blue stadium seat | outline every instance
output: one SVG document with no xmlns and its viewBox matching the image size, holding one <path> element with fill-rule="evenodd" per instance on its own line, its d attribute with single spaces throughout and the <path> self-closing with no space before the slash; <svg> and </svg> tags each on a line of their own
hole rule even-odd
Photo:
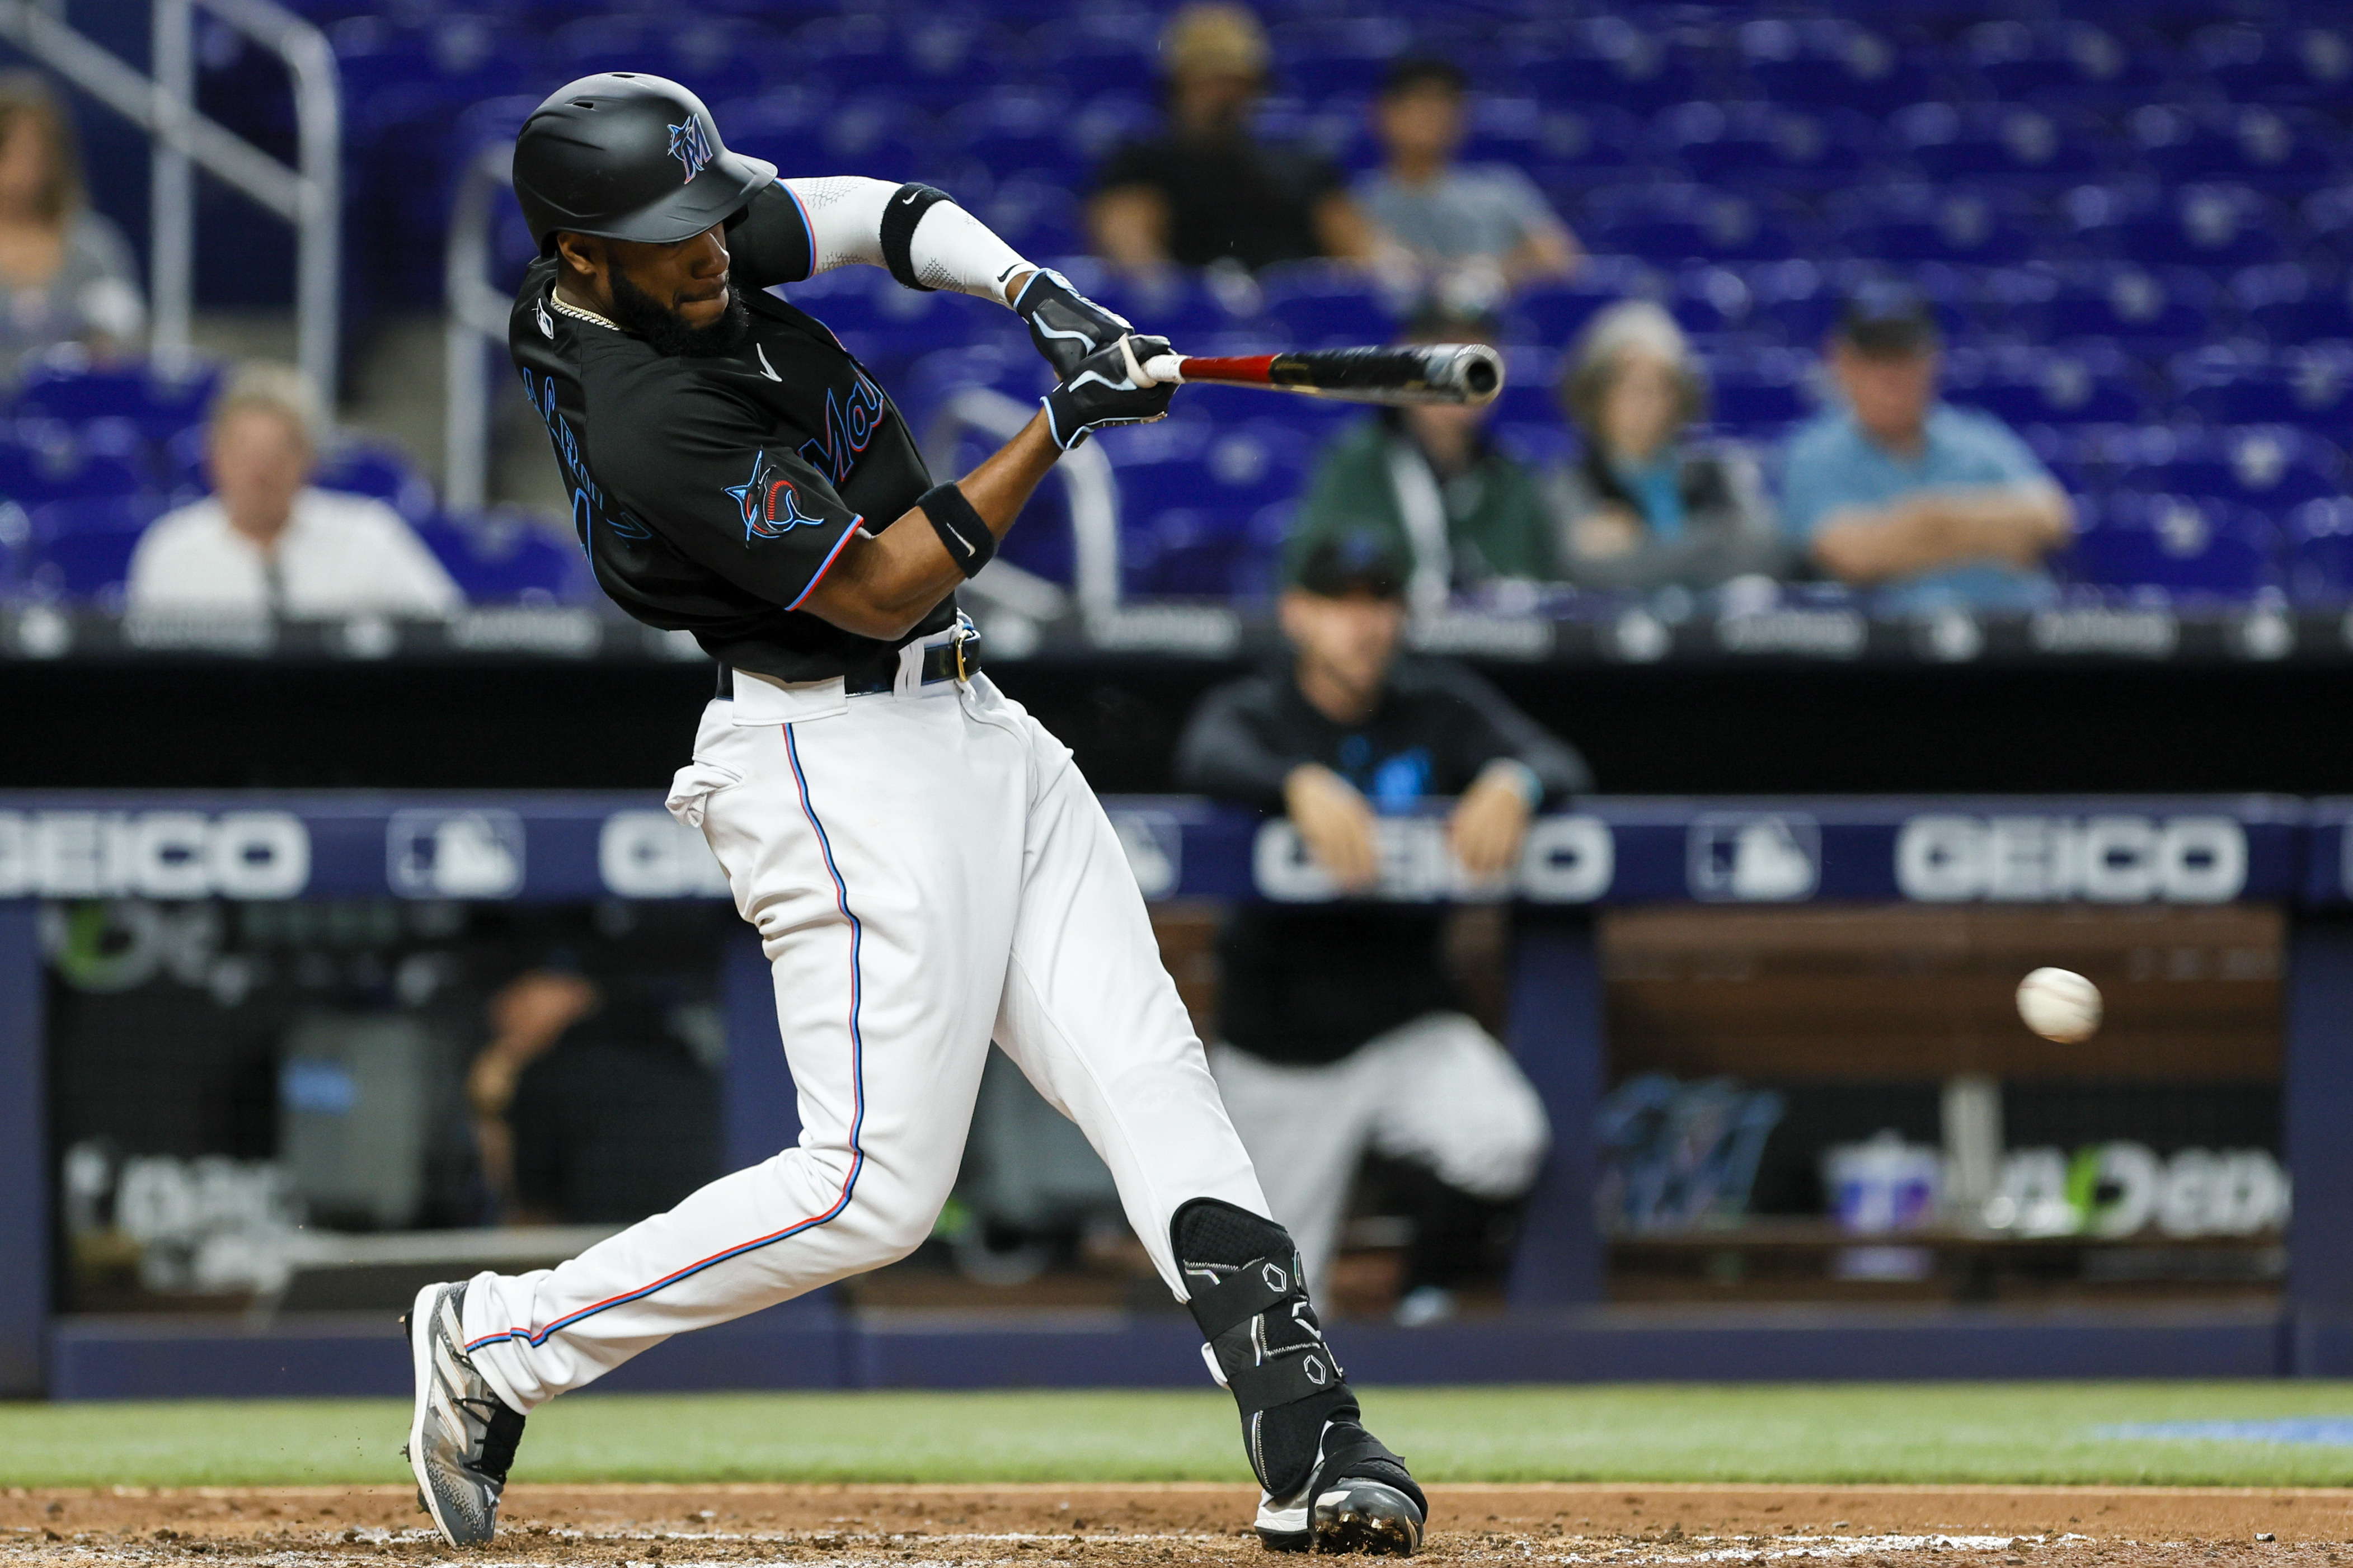
<svg viewBox="0 0 2353 1568">
<path fill-rule="evenodd" d="M 1652 163 L 1643 123 L 1637 116 L 1617 106 L 1530 100 L 1537 109 L 1536 139 L 1520 149 L 1511 148 L 1500 138 L 1482 139 L 1475 132 L 1465 155 L 1516 163 L 1546 189 L 1576 191 L 1599 183 L 1620 181 Z"/>
<path fill-rule="evenodd" d="M 1256 311 L 1239 315 L 1223 297 L 1197 276 L 1176 273 L 1149 279 L 1113 273 L 1092 261 L 1071 270 L 1068 275 L 1079 289 L 1130 320 L 1141 332 L 1166 337 L 1183 353 L 1248 352 L 1240 344 L 1226 342 L 1239 333 L 1250 332 Z M 1238 297 L 1234 302 L 1253 303 Z"/>
<path fill-rule="evenodd" d="M 1823 186 L 1852 181 L 1862 172 L 1877 134 L 1873 123 L 1853 110 L 1809 106 L 1803 110 L 1767 103 L 1722 105 L 1703 101 L 1672 106 L 1657 116 L 1652 135 L 1662 156 L 1690 179 L 1700 184 L 1733 187 L 1763 179 L 1793 185 Z"/>
<path fill-rule="evenodd" d="M 2346 493 L 2341 456 L 2332 445 L 2294 426 L 2251 426 L 2211 432 L 2187 430 L 2177 433 L 2175 451 L 2125 468 L 2117 483 L 2126 489 L 2219 497 L 2257 509 L 2275 519 L 2314 500 L 2342 499 Z"/>
<path fill-rule="evenodd" d="M 2253 355 L 2227 348 L 2199 351 L 2174 360 L 2169 374 L 2180 406 L 2216 426 L 2288 425 L 2337 433 L 2338 438 L 2353 429 L 2353 357 L 2342 352 L 2295 349 L 2277 354 Z"/>
<path fill-rule="evenodd" d="M 2148 265 L 2235 268 L 2281 261 L 2287 253 L 2285 216 L 2248 186 L 2210 184 L 2183 187 L 2153 211 L 2128 202 L 2086 204 L 2088 221 L 2079 226 L 2078 237 L 2093 255 Z"/>
<path fill-rule="evenodd" d="M 430 483 L 404 453 L 387 446 L 352 443 L 330 453 L 312 481 L 317 488 L 367 496 L 388 502 L 413 524 L 436 515 L 436 505 Z"/>
<path fill-rule="evenodd" d="M 2287 588 L 2298 600 L 2338 604 L 2353 601 L 2353 500 L 2339 497 L 2310 500 L 2290 510 L 2285 524 Z"/>
<path fill-rule="evenodd" d="M 1520 87 L 1546 103 L 1578 107 L 1599 102 L 1647 115 L 1667 106 L 1708 97 L 1703 68 L 1706 58 L 1704 48 L 1665 31 L 1653 31 L 1623 17 L 1604 15 L 1573 24 L 1559 53 L 1526 55 L 1515 63 Z"/>
<path fill-rule="evenodd" d="M 1263 274 L 1265 316 L 1287 333 L 1292 347 L 1304 348 L 1371 344 L 1388 342 L 1398 332 L 1398 318 L 1378 290 L 1360 274 L 1344 272 L 1312 264 L 1296 264 Z"/>
<path fill-rule="evenodd" d="M 472 604 L 570 604 L 593 602 L 597 595 L 585 558 L 576 544 L 558 539 L 532 519 L 517 514 L 495 512 L 475 520 L 436 519 L 417 524 L 417 531 Z"/>
<path fill-rule="evenodd" d="M 2231 291 L 2244 307 L 2249 320 L 2275 349 L 2284 350 L 2324 340 L 2353 340 L 2353 279 L 2329 279 L 2302 266 L 2287 266 L 2245 269 L 2232 279 Z"/>
<path fill-rule="evenodd" d="M 1834 196 L 1829 204 L 1830 222 L 1842 249 L 1857 258 L 1903 265 L 1934 262 L 1982 266 L 2010 264 L 2025 260 L 2043 249 L 2016 194 L 1994 186 L 1892 185 L 1861 188 Z"/>
<path fill-rule="evenodd" d="M 54 501 L 106 499 L 136 495 L 148 488 L 145 468 L 134 456 L 121 451 L 96 448 L 79 439 L 72 427 L 54 420 L 21 420 L 0 431 L 0 500 L 13 500 L 29 511 Z"/>
<path fill-rule="evenodd" d="M 1558 349 L 1571 342 L 1599 311 L 1624 296 L 1615 279 L 1593 283 L 1581 276 L 1574 280 L 1540 284 L 1519 293 L 1512 302 L 1512 338 Z"/>
<path fill-rule="evenodd" d="M 30 510 L 25 583 L 37 597 L 69 602 L 118 605 L 131 557 L 142 531 L 164 509 L 164 503 L 150 494 L 56 500 Z"/>
<path fill-rule="evenodd" d="M 1087 154 L 1070 136 L 1071 107 L 1068 93 L 1028 88 L 1000 88 L 958 108 L 945 121 L 952 143 L 959 153 L 980 162 L 998 181 L 1025 174 L 1068 186 L 1082 184 Z"/>
<path fill-rule="evenodd" d="M 26 374 L 10 412 L 16 416 L 57 420 L 76 426 L 101 418 L 129 419 L 149 439 L 163 440 L 183 428 L 201 422 L 220 382 L 218 367 L 206 365 L 179 376 L 165 376 L 141 363 L 92 367 L 68 355 L 36 364 Z"/>
<path fill-rule="evenodd" d="M 2033 425 L 2136 424 L 2147 417 L 2148 400 L 2135 381 L 2132 363 L 2098 344 L 2084 344 L 2063 350 L 1955 352 L 1949 356 L 1944 395 L 1955 404 L 1985 409 L 2014 427 Z"/>
<path fill-rule="evenodd" d="M 2340 100 L 2353 82 L 2353 35 L 2340 24 L 2335 26 L 2269 27 L 2221 23 L 2200 30 L 2191 40 L 2207 79 L 2231 101 L 2242 103 L 2318 104 Z"/>
<path fill-rule="evenodd" d="M 2114 170 L 2116 134 L 2094 118 L 2064 107 L 2016 104 L 1957 105 L 1932 100 L 1898 111 L 1887 122 L 1894 141 L 1922 175 L 1936 182 L 1997 181 L 2025 187 L 2061 185 L 2098 178 Z"/>
<path fill-rule="evenodd" d="M 2052 19 L 2032 23 L 2012 20 L 1988 21 L 1969 28 L 1961 36 L 1966 66 L 1983 82 L 1989 96 L 2009 100 L 2066 100 L 2104 104 L 2142 102 L 2161 99 L 2175 81 L 2175 61 L 2165 45 L 2147 37 L 2126 38 L 2089 21 Z"/>
<path fill-rule="evenodd" d="M 2226 500 L 2118 490 L 2095 507 L 2084 506 L 2077 536 L 2059 564 L 2074 581 L 2116 586 L 2158 587 L 2182 597 L 2241 599 L 2280 584 L 2279 536 L 2276 526 L 2248 510 Z"/>
<path fill-rule="evenodd" d="M 1649 262 L 1781 260 L 1799 254 L 1802 218 L 1743 194 L 1681 184 L 1647 184 L 1609 187 L 1594 193 L 1584 205 L 1576 225 L 1588 249 L 1598 254 L 1637 258 Z"/>
<path fill-rule="evenodd" d="M 1843 17 L 1792 19 L 1771 16 L 1743 23 L 1736 33 L 1737 47 L 1747 74 L 1767 99 L 1785 103 L 1841 107 L 1882 113 L 1931 98 L 1936 89 L 1933 60 L 1916 45 L 1908 47 Z"/>
<path fill-rule="evenodd" d="M 708 103 L 756 94 L 786 62 L 785 41 L 736 19 L 691 12 L 653 16 L 607 15 L 586 16 L 556 29 L 547 45 L 547 59 L 563 80 L 608 71 L 638 72 L 668 77 L 688 86 Z"/>
<path fill-rule="evenodd" d="M 2002 319 L 2034 342 L 2050 342 L 2067 337 L 2106 337 L 2134 353 L 2161 358 L 2196 345 L 2210 334 L 2221 306 L 2214 279 L 2204 269 L 2177 267 L 2152 269 L 2128 262 L 2056 269 L 2039 266 L 1988 279 L 1989 294 L 2000 301 Z"/>
<path fill-rule="evenodd" d="M 2202 112 L 2172 104 L 2144 104 L 2126 118 L 2140 159 L 2167 185 L 2214 181 L 2241 182 L 2302 191 L 2344 172 L 2339 150 L 2343 134 L 2308 112 L 2262 106 L 2216 106 Z"/>
<path fill-rule="evenodd" d="M 1718 431 L 1753 438 L 1776 439 L 1789 426 L 1812 416 L 1819 407 L 1817 355 L 1797 349 L 1767 349 L 1721 357 L 1709 367 L 1711 424 Z"/>
</svg>

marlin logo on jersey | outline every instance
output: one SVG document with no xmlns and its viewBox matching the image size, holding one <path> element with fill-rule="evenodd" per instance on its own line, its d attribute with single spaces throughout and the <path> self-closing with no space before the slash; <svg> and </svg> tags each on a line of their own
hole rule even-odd
<svg viewBox="0 0 2353 1568">
<path fill-rule="evenodd" d="M 756 455 L 751 476 L 742 486 L 725 487 L 726 493 L 736 501 L 746 531 L 746 540 L 780 537 L 795 527 L 804 525 L 815 526 L 821 521 L 802 516 L 797 510 L 796 488 L 780 468 L 767 460 L 764 450 Z"/>
<path fill-rule="evenodd" d="M 871 381 L 860 373 L 846 401 L 838 397 L 835 389 L 827 389 L 824 437 L 804 443 L 799 451 L 803 458 L 838 485 L 871 443 L 886 408 L 882 395 Z"/>
<path fill-rule="evenodd" d="M 691 117 L 685 123 L 668 126 L 670 136 L 670 154 L 681 161 L 684 168 L 684 182 L 691 182 L 712 160 L 714 154 L 700 117 Z"/>
</svg>

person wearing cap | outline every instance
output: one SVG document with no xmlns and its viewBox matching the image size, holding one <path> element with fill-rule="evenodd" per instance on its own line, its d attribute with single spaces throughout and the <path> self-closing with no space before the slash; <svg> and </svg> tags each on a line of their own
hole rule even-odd
<svg viewBox="0 0 2353 1568">
<path fill-rule="evenodd" d="M 1369 532 L 1407 564 L 1408 599 L 1416 613 L 1441 609 L 1453 593 L 1501 580 L 1550 581 L 1560 577 L 1551 519 L 1537 475 L 1491 440 L 1486 428 L 1494 405 L 1422 405 L 1381 409 L 1350 428 L 1324 455 L 1311 479 L 1283 553 L 1287 578 L 1296 580 L 1301 563 L 1320 546 L 1351 533 Z M 1417 314 L 1399 341 L 1413 343 L 1496 342 L 1495 318 L 1432 302 Z"/>
<path fill-rule="evenodd" d="M 1533 812 L 1591 789 L 1586 763 L 1468 670 L 1449 661 L 1399 658 L 1409 564 L 1387 535 L 1361 531 L 1317 542 L 1279 603 L 1289 658 L 1203 698 L 1177 749 L 1180 787 L 1287 817 L 1337 901 L 1238 904 L 1219 934 L 1219 1031 L 1209 1058 L 1229 1115 L 1255 1164 L 1272 1212 L 1296 1240 L 1313 1289 L 1322 1288 L 1336 1255 L 1350 1188 L 1368 1151 L 1393 1159 L 1423 1177 L 1401 1314 L 1409 1322 L 1443 1317 L 1492 1221 L 1529 1187 L 1550 1142 L 1541 1102 L 1504 1048 L 1470 1016 L 1444 953 L 1450 912 L 1432 904 L 1379 901 L 1385 823 L 1440 811 L 1452 857 L 1473 879 L 1498 879 L 1514 866 Z"/>
<path fill-rule="evenodd" d="M 1791 554 L 1775 524 L 1754 462 L 1737 450 L 1688 440 L 1687 429 L 1704 416 L 1707 386 L 1683 330 L 1662 308 L 1649 300 L 1626 300 L 1604 309 L 1582 332 L 1560 386 L 1561 405 L 1584 439 L 1584 451 L 1552 475 L 1546 487 L 1559 532 L 1559 552 L 1567 578 L 1581 587 L 1648 589 L 1674 585 L 1701 591 L 1745 575 L 1778 575 Z"/>
<path fill-rule="evenodd" d="M 1367 216 L 1426 277 L 1460 279 L 1453 287 L 1495 294 L 1526 281 L 1570 276 L 1583 258 L 1577 240 L 1531 179 L 1508 164 L 1461 165 L 1454 161 L 1468 133 L 1469 80 L 1459 66 L 1442 58 L 1409 55 L 1393 63 L 1372 110 L 1373 125 L 1387 154 L 1382 167 L 1357 179 L 1353 195 Z"/>
<path fill-rule="evenodd" d="M 1167 128 L 1161 137 L 1130 142 L 1116 151 L 1099 172 L 1087 215 L 1094 249 L 1104 259 L 1128 270 L 1150 271 L 1172 263 L 1193 268 L 1232 264 L 1253 270 L 1281 262 L 1319 258 L 1366 263 L 1374 258 L 1378 237 L 1345 192 L 1341 173 L 1331 161 L 1306 148 L 1261 142 L 1250 132 L 1250 119 L 1267 85 L 1271 53 L 1259 19 L 1239 4 L 1206 3 L 1186 6 L 1170 20 L 1160 40 Z"/>
<path fill-rule="evenodd" d="M 1824 574 L 1855 586 L 1884 590 L 1893 608 L 2021 608 L 2045 602 L 2054 590 L 2042 562 L 2072 537 L 2074 510 L 2065 493 L 2018 436 L 1992 414 L 1948 405 L 1937 398 L 1941 338 L 1928 300 L 1905 286 L 1868 286 L 1852 297 L 1827 349 L 1828 370 L 1842 402 L 1794 432 L 1785 449 L 1781 500 L 1784 527 Z"/>
</svg>

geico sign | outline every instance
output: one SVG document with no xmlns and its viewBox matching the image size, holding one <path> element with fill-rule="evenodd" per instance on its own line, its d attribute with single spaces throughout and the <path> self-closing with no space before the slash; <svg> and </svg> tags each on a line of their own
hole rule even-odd
<svg viewBox="0 0 2353 1568">
<path fill-rule="evenodd" d="M 301 819 L 280 811 L 242 811 L 213 815 L 189 811 L 103 812 L 62 810 L 27 813 L 0 811 L 0 897 L 104 897 L 276 899 L 296 896 L 308 886 L 311 845 Z"/>
<path fill-rule="evenodd" d="M 1898 835 L 1895 856 L 1896 880 L 1904 897 L 1919 901 L 2057 901 L 2217 903 L 2234 900 L 2244 889 L 2247 868 L 2247 842 L 2242 825 L 2229 816 L 2187 816 L 2159 819 L 2128 814 L 2089 816 L 1930 815 L 1911 818 Z"/>
<path fill-rule="evenodd" d="M 1373 896 L 1399 901 L 1515 896 L 1540 902 L 1576 903 L 1597 900 L 1609 890 L 1614 875 L 1614 841 L 1608 824 L 1591 816 L 1557 816 L 1532 821 L 1517 867 L 1509 875 L 1485 880 L 1472 879 L 1453 858 L 1441 817 L 1388 817 L 1375 825 L 1382 873 Z M 1261 895 L 1277 901 L 1318 902 L 1339 896 L 1329 874 L 1310 854 L 1293 825 L 1280 817 L 1262 824 L 1253 845 L 1253 877 Z"/>
</svg>

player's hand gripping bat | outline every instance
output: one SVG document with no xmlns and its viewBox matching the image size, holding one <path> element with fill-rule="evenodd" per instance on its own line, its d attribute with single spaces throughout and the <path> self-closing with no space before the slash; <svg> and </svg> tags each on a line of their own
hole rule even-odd
<svg viewBox="0 0 2353 1568">
<path fill-rule="evenodd" d="M 1162 354 L 1142 362 L 1142 376 L 1161 383 L 1208 383 L 1255 386 L 1293 394 L 1362 403 L 1395 405 L 1423 404 L 1482 405 L 1493 401 L 1504 385 L 1504 363 L 1497 351 L 1484 344 L 1420 344 L 1398 346 L 1340 348 L 1251 356 L 1206 357 Z"/>
</svg>

